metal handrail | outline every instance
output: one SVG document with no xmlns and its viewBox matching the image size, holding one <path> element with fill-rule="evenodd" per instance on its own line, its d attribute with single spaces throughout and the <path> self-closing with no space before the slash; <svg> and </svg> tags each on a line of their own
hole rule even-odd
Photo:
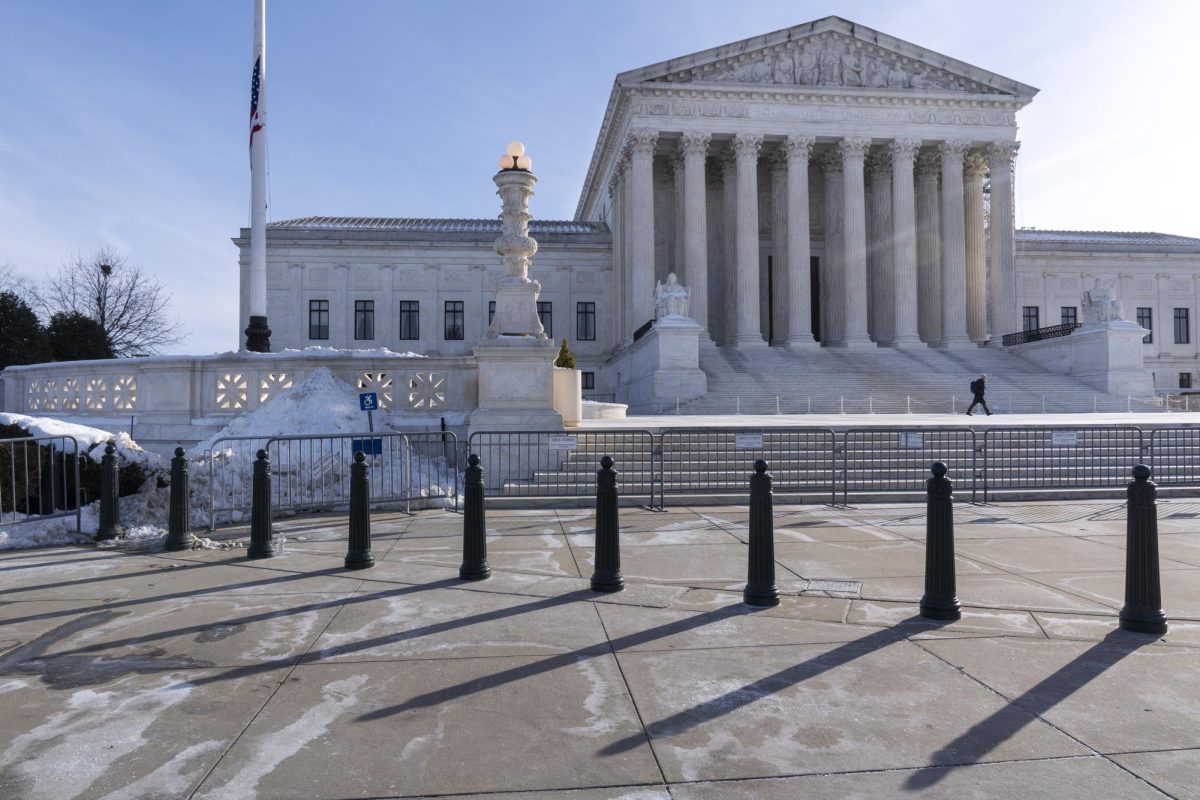
<svg viewBox="0 0 1200 800">
<path fill-rule="evenodd" d="M 1007 334 L 1002 337 L 1003 346 L 1010 346 L 1066 336 L 1071 334 L 1077 328 L 1082 327 L 1082 323 L 1064 323 L 1054 326 L 1048 326 L 1030 330 Z"/>
</svg>

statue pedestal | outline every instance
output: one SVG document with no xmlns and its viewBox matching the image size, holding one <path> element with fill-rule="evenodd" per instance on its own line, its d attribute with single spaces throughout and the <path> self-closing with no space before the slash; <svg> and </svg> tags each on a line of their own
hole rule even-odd
<svg viewBox="0 0 1200 800">
<path fill-rule="evenodd" d="M 1067 336 L 1019 345 L 1007 349 L 1056 373 L 1073 376 L 1107 394 L 1143 397 L 1154 395 L 1153 374 L 1144 366 L 1142 338 L 1149 332 L 1135 323 L 1124 320 L 1115 320 L 1107 322 L 1093 323 L 1077 329 Z"/>
<path fill-rule="evenodd" d="M 473 349 L 478 365 L 478 408 L 470 416 L 469 429 L 471 433 L 482 430 L 563 430 L 563 417 L 554 409 L 553 364 L 557 352 L 552 342 L 544 338 L 501 336 L 481 343 Z"/>
<path fill-rule="evenodd" d="M 707 379 L 699 364 L 699 341 L 703 328 L 692 319 L 676 315 L 669 315 L 659 319 L 646 334 L 613 357 L 606 366 L 607 371 L 623 376 L 617 402 L 628 404 L 631 413 L 648 414 L 673 413 L 677 402 L 682 403 L 704 395 L 707 390 Z"/>
</svg>

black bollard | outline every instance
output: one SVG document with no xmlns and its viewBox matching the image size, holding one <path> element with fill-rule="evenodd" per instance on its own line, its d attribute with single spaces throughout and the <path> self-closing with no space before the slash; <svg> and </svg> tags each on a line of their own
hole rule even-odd
<svg viewBox="0 0 1200 800">
<path fill-rule="evenodd" d="M 110 443 L 105 448 L 105 452 L 100 463 L 100 497 L 99 524 L 96 539 L 100 541 L 116 539 L 119 531 L 119 508 L 118 504 L 119 484 L 118 466 L 114 445 Z"/>
<path fill-rule="evenodd" d="M 590 583 L 591 590 L 599 592 L 616 592 L 624 589 L 624 580 L 620 569 L 617 473 L 613 467 L 614 461 L 611 456 L 604 455 L 600 463 L 601 469 L 597 471 L 596 515 L 595 532 L 595 568 Z"/>
<path fill-rule="evenodd" d="M 1156 484 L 1149 480 L 1152 472 L 1148 466 L 1140 464 L 1133 467 L 1133 480 L 1127 486 L 1127 535 L 1125 601 L 1119 616 L 1119 626 L 1122 630 L 1159 635 L 1167 633 L 1168 623 L 1162 608 L 1159 565 L 1156 496 Z"/>
<path fill-rule="evenodd" d="M 483 473 L 478 454 L 471 454 L 468 459 L 468 466 L 465 473 L 464 504 L 463 559 L 459 573 L 462 580 L 482 580 L 490 577 L 491 571 L 487 560 Z"/>
<path fill-rule="evenodd" d="M 351 466 L 350 486 L 349 534 L 348 551 L 343 564 L 348 569 L 363 569 L 373 567 L 375 562 L 371 549 L 370 520 L 369 500 L 370 496 L 369 470 L 364 452 L 359 451 L 354 453 L 354 462 Z"/>
<path fill-rule="evenodd" d="M 961 605 L 956 593 L 953 521 L 953 483 L 946 477 L 947 467 L 943 462 L 936 462 L 930 467 L 933 475 L 927 482 L 926 566 L 925 571 L 925 591 L 920 603 L 920 616 L 930 619 L 948 621 L 961 619 Z"/>
<path fill-rule="evenodd" d="M 276 553 L 273 544 L 273 538 L 271 514 L 271 485 L 270 464 L 267 452 L 261 449 L 257 451 L 253 468 L 251 508 L 251 542 L 246 555 L 254 559 L 275 557 Z"/>
<path fill-rule="evenodd" d="M 755 473 L 750 480 L 749 552 L 748 579 L 744 592 L 744 603 L 753 606 L 767 607 L 779 605 L 779 594 L 775 581 L 773 537 L 773 510 L 772 479 L 767 473 L 768 463 L 760 458 L 754 462 Z"/>
<path fill-rule="evenodd" d="M 190 531 L 189 470 L 183 447 L 176 447 L 171 464 L 171 473 L 169 499 L 168 533 L 163 547 L 168 551 L 190 550 L 195 540 Z"/>
</svg>

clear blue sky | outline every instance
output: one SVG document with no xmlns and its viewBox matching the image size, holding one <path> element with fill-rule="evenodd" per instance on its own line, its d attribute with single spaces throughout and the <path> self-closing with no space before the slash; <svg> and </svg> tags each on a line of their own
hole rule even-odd
<svg viewBox="0 0 1200 800">
<path fill-rule="evenodd" d="M 622 71 L 832 14 L 836 14 L 1037 87 L 1043 91 L 1019 117 L 1018 224 L 1046 228 L 1153 230 L 1200 236 L 1194 197 L 1200 162 L 1190 151 L 1200 124 L 1196 100 L 1200 66 L 1192 38 L 1200 20 L 1200 4 L 1189 2 L 1010 2 L 985 5 L 948 0 L 818 3 L 800 1 L 406 2 L 399 0 L 268 0 L 269 107 L 272 219 L 317 215 L 492 217 L 499 211 L 490 177 L 505 142 L 518 137 L 527 144 L 540 180 L 532 211 L 541 219 L 572 216 L 614 76 Z M 113 244 L 160 276 L 174 294 L 174 309 L 191 333 L 177 351 L 202 353 L 237 347 L 236 250 L 229 240 L 248 219 L 247 117 L 252 25 L 252 0 L 0 0 L 0 261 L 33 278 L 101 244 Z"/>
</svg>

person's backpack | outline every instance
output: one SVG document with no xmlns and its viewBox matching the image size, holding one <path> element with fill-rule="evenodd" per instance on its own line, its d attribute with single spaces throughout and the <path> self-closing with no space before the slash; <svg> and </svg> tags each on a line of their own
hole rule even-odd
<svg viewBox="0 0 1200 800">
<path fill-rule="evenodd" d="M 970 387 L 971 392 L 975 395 L 979 395 L 983 393 L 983 382 L 981 379 L 977 379 L 971 382 Z"/>
</svg>

